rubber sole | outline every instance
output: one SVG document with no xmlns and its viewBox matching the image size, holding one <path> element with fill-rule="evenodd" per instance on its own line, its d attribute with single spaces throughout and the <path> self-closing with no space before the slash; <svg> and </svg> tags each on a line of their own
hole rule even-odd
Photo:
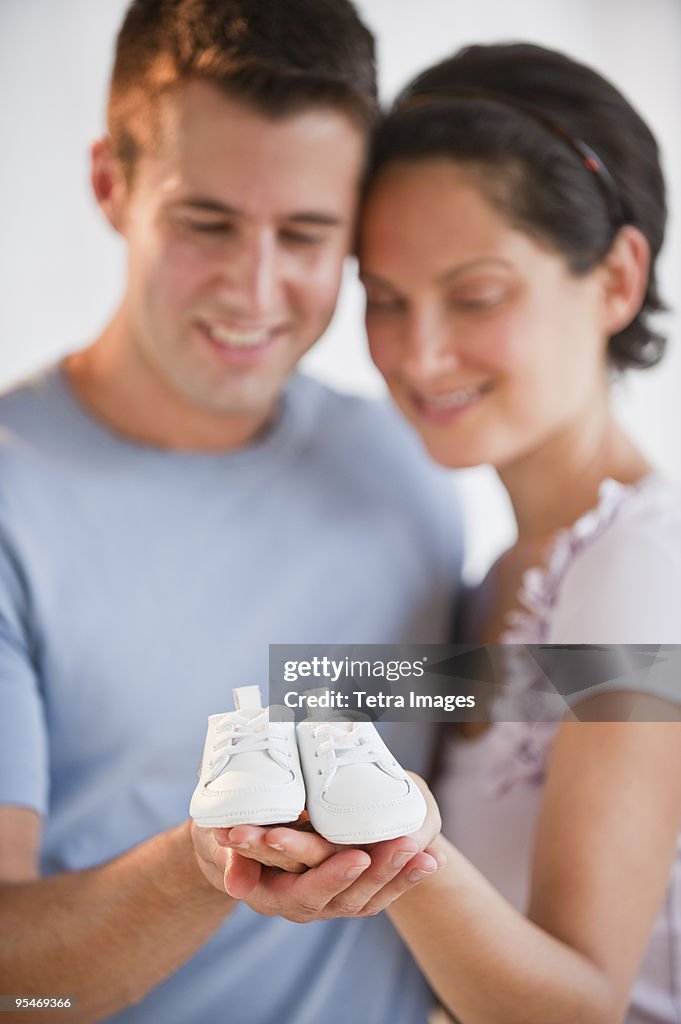
<svg viewBox="0 0 681 1024">
<path fill-rule="evenodd" d="M 425 820 L 425 816 L 416 822 L 409 825 L 385 831 L 370 834 L 365 832 L 335 834 L 321 832 L 317 827 L 312 819 L 310 819 L 313 826 L 327 841 L 340 845 L 365 845 L 410 835 L 421 827 Z"/>
<path fill-rule="evenodd" d="M 298 809 L 274 809 L 257 812 L 242 812 L 238 814 L 212 816 L 199 818 L 192 815 L 194 821 L 200 828 L 229 828 L 240 824 L 269 825 L 292 823 L 296 822 L 304 807 Z"/>
</svg>

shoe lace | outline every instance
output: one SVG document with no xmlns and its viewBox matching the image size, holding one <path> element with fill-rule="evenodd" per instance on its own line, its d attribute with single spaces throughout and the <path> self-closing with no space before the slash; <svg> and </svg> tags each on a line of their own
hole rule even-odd
<svg viewBox="0 0 681 1024">
<path fill-rule="evenodd" d="M 336 770 L 344 766 L 356 764 L 375 764 L 397 779 L 403 779 L 403 773 L 397 762 L 387 753 L 385 748 L 379 741 L 376 733 L 367 734 L 361 727 L 361 723 L 354 722 L 341 724 L 324 722 L 314 728 L 313 737 L 321 740 L 317 754 L 332 752 L 334 759 L 324 768 L 319 770 L 320 774 L 331 773 L 335 774 Z M 326 782 L 331 782 L 332 774 Z"/>
<path fill-rule="evenodd" d="M 224 733 L 224 738 L 213 745 L 212 751 L 214 756 L 209 762 L 208 766 L 210 773 L 208 784 L 218 778 L 226 768 L 229 762 L 235 755 L 261 751 L 266 752 L 283 767 L 290 767 L 285 762 L 292 757 L 283 738 L 270 731 L 268 708 L 253 716 L 236 714 L 228 721 L 217 727 L 216 733 Z"/>
</svg>

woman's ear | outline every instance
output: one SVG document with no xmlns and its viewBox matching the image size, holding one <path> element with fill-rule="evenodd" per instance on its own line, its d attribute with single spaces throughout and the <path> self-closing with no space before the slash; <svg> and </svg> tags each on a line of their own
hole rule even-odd
<svg viewBox="0 0 681 1024">
<path fill-rule="evenodd" d="M 123 233 L 125 207 L 127 198 L 127 183 L 119 160 L 115 157 L 108 136 L 95 141 L 91 147 L 91 183 L 97 203 L 114 229 L 120 233 Z"/>
<path fill-rule="evenodd" d="M 632 322 L 640 310 L 647 290 L 650 262 L 650 248 L 647 240 L 639 229 L 631 225 L 624 225 L 618 232 L 600 267 L 603 283 L 603 308 L 605 332 L 610 336 L 622 330 Z"/>
</svg>

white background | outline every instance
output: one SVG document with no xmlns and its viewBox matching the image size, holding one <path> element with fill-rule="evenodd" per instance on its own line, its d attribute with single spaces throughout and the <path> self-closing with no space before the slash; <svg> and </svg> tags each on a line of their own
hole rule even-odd
<svg viewBox="0 0 681 1024">
<path fill-rule="evenodd" d="M 119 299 L 123 274 L 123 246 L 97 212 L 88 186 L 88 146 L 104 127 L 105 99 L 115 33 L 128 0 L 0 0 L 0 136 L 4 155 L 0 164 L 0 282 L 0 386 L 5 386 L 65 352 L 84 345 L 102 328 Z M 660 140 L 670 192 L 670 226 L 661 266 L 662 292 L 670 305 L 676 302 L 681 256 L 679 221 L 681 163 L 681 3 L 676 0 L 478 0 L 359 0 L 358 7 L 378 37 L 382 94 L 386 101 L 416 71 L 469 42 L 527 40 L 559 48 L 597 67 L 620 86 L 648 120 Z M 663 319 L 671 340 L 668 354 L 660 369 L 631 375 L 616 395 L 619 415 L 655 463 L 669 475 L 681 479 L 681 419 L 678 396 L 681 381 L 680 322 L 677 313 Z M 366 354 L 360 291 L 350 264 L 336 319 L 326 337 L 306 359 L 307 370 L 341 388 L 377 395 L 383 387 Z M 508 512 L 492 472 L 484 468 L 461 473 L 466 513 L 471 524 L 467 567 L 474 576 L 512 533 Z"/>
</svg>

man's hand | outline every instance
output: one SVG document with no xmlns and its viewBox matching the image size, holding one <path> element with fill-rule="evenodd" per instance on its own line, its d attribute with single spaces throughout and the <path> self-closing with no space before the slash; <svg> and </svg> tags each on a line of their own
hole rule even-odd
<svg viewBox="0 0 681 1024">
<path fill-rule="evenodd" d="M 201 868 L 208 879 L 261 914 L 282 916 L 296 922 L 341 917 L 365 916 L 378 913 L 445 863 L 442 855 L 426 849 L 439 833 L 441 816 L 427 785 L 417 776 L 411 775 L 424 794 L 428 810 L 423 826 L 412 835 L 370 845 L 361 849 L 332 844 L 300 823 L 300 827 L 263 827 L 247 825 L 221 830 L 194 830 L 211 838 L 199 837 L 197 855 L 206 859 Z"/>
</svg>

